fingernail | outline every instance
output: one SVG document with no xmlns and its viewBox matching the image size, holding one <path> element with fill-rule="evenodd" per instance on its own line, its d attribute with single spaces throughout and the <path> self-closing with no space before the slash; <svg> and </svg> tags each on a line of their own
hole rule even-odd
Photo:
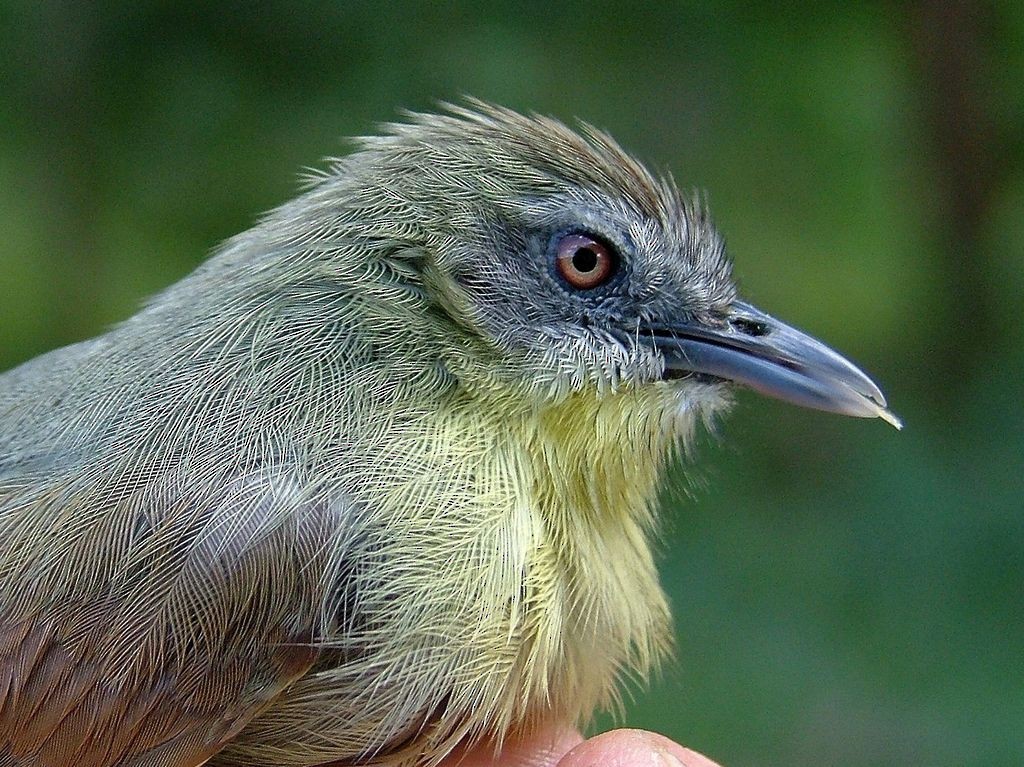
<svg viewBox="0 0 1024 767">
<path fill-rule="evenodd" d="M 674 754 L 662 749 L 656 749 L 653 753 L 652 767 L 686 767 Z"/>
</svg>

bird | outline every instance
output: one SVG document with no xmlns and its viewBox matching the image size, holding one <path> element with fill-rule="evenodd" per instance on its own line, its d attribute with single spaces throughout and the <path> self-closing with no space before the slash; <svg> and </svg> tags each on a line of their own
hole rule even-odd
<svg viewBox="0 0 1024 767">
<path fill-rule="evenodd" d="M 574 724 L 617 702 L 622 684 L 645 677 L 672 652 L 671 619 L 651 549 L 659 534 L 658 488 L 673 459 L 730 406 L 737 384 L 801 406 L 899 424 L 875 383 L 837 352 L 739 298 L 726 248 L 701 196 L 654 175 L 603 131 L 470 99 L 399 118 L 305 178 L 300 193 L 221 246 L 200 267 L 103 335 L 39 356 L 0 376 L 0 764 L 4 767 L 299 767 L 335 762 L 399 767 L 434 766 L 459 744 L 501 740 L 554 721 Z"/>
</svg>

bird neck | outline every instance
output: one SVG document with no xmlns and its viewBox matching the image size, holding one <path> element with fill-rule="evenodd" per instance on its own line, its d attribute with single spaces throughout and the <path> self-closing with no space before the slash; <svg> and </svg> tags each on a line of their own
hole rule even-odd
<svg viewBox="0 0 1024 767">
<path fill-rule="evenodd" d="M 537 718 L 557 716 L 570 721 L 588 717 L 595 707 L 606 707 L 617 702 L 619 676 L 627 669 L 642 679 L 671 645 L 668 609 L 661 591 L 649 541 L 654 532 L 656 504 L 662 470 L 675 442 L 692 430 L 693 417 L 679 412 L 678 396 L 663 386 L 626 390 L 602 396 L 594 392 L 579 392 L 558 403 L 528 410 L 515 419 L 506 419 L 502 429 L 523 470 L 515 492 L 519 503 L 535 510 L 535 530 L 527 572 L 528 602 L 537 599 L 527 624 L 523 686 L 529 699 L 542 700 Z"/>
<path fill-rule="evenodd" d="M 557 405 L 540 408 L 524 421 L 524 447 L 530 457 L 537 483 L 537 503 L 555 527 L 563 527 L 567 515 L 586 525 L 603 527 L 629 520 L 649 527 L 660 471 L 671 443 L 671 436 L 651 420 L 644 393 L 635 390 L 601 397 L 586 392 L 573 395 Z"/>
</svg>

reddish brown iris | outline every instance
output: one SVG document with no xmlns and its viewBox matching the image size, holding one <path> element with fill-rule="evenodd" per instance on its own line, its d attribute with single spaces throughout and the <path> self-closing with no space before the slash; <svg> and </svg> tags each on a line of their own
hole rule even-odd
<svg viewBox="0 0 1024 767">
<path fill-rule="evenodd" d="M 614 256 L 609 247 L 584 234 L 570 234 L 563 237 L 558 243 L 556 257 L 556 268 L 563 279 L 574 288 L 585 290 L 597 287 L 605 283 L 614 273 L 616 264 Z"/>
</svg>

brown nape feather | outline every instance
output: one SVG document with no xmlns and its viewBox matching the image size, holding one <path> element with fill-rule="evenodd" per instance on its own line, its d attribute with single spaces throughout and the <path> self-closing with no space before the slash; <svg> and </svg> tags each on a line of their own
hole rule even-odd
<svg viewBox="0 0 1024 767">
<path fill-rule="evenodd" d="M 666 361 L 645 330 L 661 312 L 713 317 L 735 297 L 723 248 L 704 213 L 590 127 L 578 135 L 556 121 L 475 103 L 390 126 L 311 182 L 305 192 L 223 246 L 208 262 L 119 327 L 96 339 L 51 353 L 0 378 L 0 766 L 189 767 L 194 765 L 296 767 L 334 761 L 433 766 L 460 741 L 501 738 L 551 721 L 578 722 L 615 701 L 623 677 L 643 677 L 670 646 L 669 616 L 648 545 L 661 470 L 673 446 L 725 404 L 721 385 L 703 379 L 662 381 Z M 550 269 L 549 244 L 565 230 L 587 232 L 621 253 L 621 273 L 597 299 L 568 290 Z"/>
</svg>

